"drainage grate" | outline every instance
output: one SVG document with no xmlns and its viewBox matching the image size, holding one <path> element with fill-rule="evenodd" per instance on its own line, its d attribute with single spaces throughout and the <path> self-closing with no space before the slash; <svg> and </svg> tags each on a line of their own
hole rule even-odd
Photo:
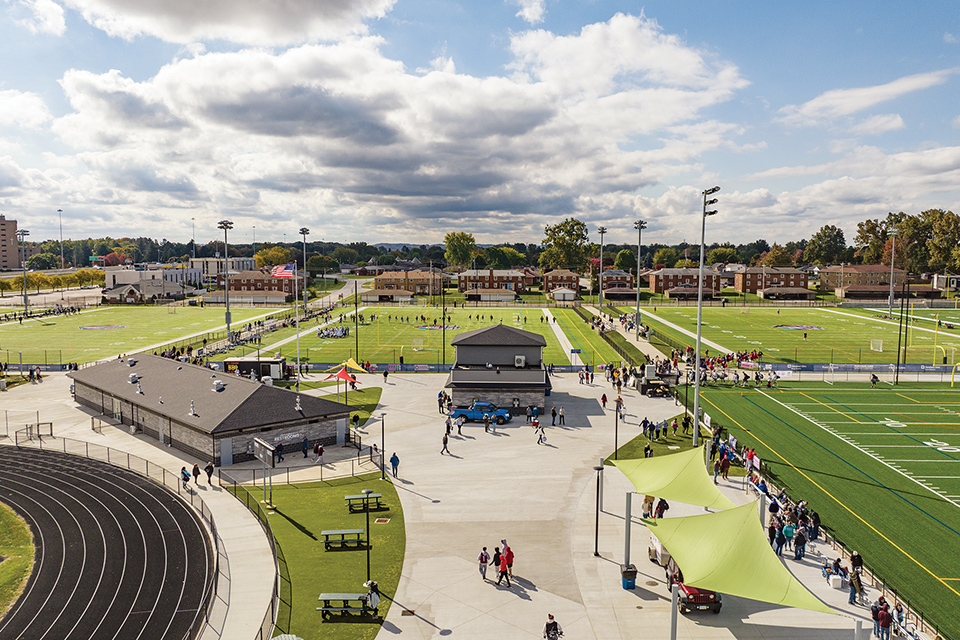
<svg viewBox="0 0 960 640">
<path fill-rule="evenodd" d="M 413 616 L 415 615 L 415 611 L 413 610 L 405 609 L 401 611 L 401 616 Z"/>
<path fill-rule="evenodd" d="M 648 586 L 657 586 L 659 583 L 655 581 L 651 581 L 649 580 L 644 583 Z"/>
<path fill-rule="evenodd" d="M 390 519 L 388 518 L 378 518 L 376 519 L 375 520 L 375 524 L 384 524 L 389 523 Z"/>
</svg>

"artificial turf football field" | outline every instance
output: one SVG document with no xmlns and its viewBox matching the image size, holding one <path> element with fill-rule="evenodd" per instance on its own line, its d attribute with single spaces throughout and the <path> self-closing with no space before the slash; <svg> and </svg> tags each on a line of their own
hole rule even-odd
<svg viewBox="0 0 960 640">
<path fill-rule="evenodd" d="M 871 388 L 869 383 L 820 384 L 791 382 L 776 389 L 743 389 L 730 386 L 702 388 L 702 406 L 715 422 L 729 428 L 742 444 L 754 446 L 778 485 L 788 487 L 792 500 L 806 499 L 821 516 L 823 523 L 850 549 L 858 549 L 868 565 L 891 587 L 953 637 L 960 638 L 960 390 L 944 385 L 909 384 Z"/>
<path fill-rule="evenodd" d="M 335 312 L 333 326 L 339 326 L 338 315 L 343 314 L 343 324 L 351 333 L 345 338 L 323 338 L 316 336 L 320 325 L 311 322 L 309 328 L 301 324 L 300 348 L 301 358 L 310 362 L 337 363 L 349 358 L 376 363 L 398 363 L 401 355 L 405 364 L 436 364 L 445 358 L 446 365 L 455 361 L 455 349 L 450 343 L 459 334 L 500 323 L 539 334 L 546 340 L 543 357 L 545 363 L 563 365 L 570 364 L 570 355 L 561 345 L 554 331 L 554 325 L 566 335 L 573 348 L 580 349 L 581 360 L 588 363 L 619 361 L 621 357 L 608 345 L 571 309 L 549 309 L 557 323 L 549 323 L 541 307 L 511 308 L 447 309 L 446 351 L 442 349 L 441 312 L 439 308 L 427 307 L 416 308 L 378 307 L 359 307 L 363 321 L 356 327 L 349 307 Z M 295 357 L 297 345 L 295 340 L 273 347 L 279 342 L 295 336 L 293 327 L 265 335 L 259 349 L 273 353 L 279 352 L 290 361 Z M 240 346 L 216 358 L 235 357 L 256 352 L 252 345 Z"/>
<path fill-rule="evenodd" d="M 892 363 L 896 361 L 899 325 L 899 310 L 895 310 L 894 320 L 875 317 L 881 310 L 832 308 L 788 307 L 747 307 L 748 311 L 733 306 L 725 308 L 703 308 L 702 338 L 731 351 L 747 351 L 762 349 L 765 362 L 846 363 Z M 916 319 L 905 330 L 906 362 L 913 364 L 943 364 L 942 360 L 946 355 L 948 364 L 960 363 L 960 323 L 951 329 L 936 324 L 936 311 L 910 312 L 910 317 Z M 694 338 L 665 323 L 669 323 L 696 335 L 696 306 L 658 306 L 641 309 L 642 320 L 660 333 L 684 344 L 694 344 Z M 960 322 L 960 312 L 947 309 L 938 312 L 943 323 Z M 882 339 L 882 351 L 871 350 L 872 339 Z M 632 313 L 633 309 L 624 307 L 619 312 Z M 705 345 L 714 354 L 717 348 Z"/>
<path fill-rule="evenodd" d="M 224 308 L 178 306 L 172 314 L 167 307 L 133 306 L 104 306 L 67 316 L 58 315 L 31 319 L 24 322 L 8 322 L 0 324 L 0 361 L 16 365 L 22 352 L 24 363 L 36 364 L 83 363 L 111 357 L 153 345 L 176 341 L 190 335 L 218 330 L 224 326 Z M 233 325 L 238 326 L 252 318 L 279 311 L 278 309 L 251 308 L 236 308 L 231 310 Z"/>
</svg>

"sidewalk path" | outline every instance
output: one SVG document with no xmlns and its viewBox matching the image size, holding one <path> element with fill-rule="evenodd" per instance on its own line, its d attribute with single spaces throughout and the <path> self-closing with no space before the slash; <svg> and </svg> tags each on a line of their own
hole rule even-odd
<svg viewBox="0 0 960 640">
<path fill-rule="evenodd" d="M 545 308 L 542 311 L 564 351 L 568 355 L 571 365 L 576 366 L 584 366 L 579 354 L 572 353 L 573 347 L 568 338 L 558 324 L 554 322 L 554 317 L 552 313 L 549 309 Z"/>
<path fill-rule="evenodd" d="M 625 478 L 610 466 L 604 470 L 604 511 L 600 516 L 599 558 L 593 557 L 596 477 L 592 467 L 613 448 L 613 411 L 604 411 L 596 398 L 607 389 L 605 384 L 580 385 L 573 374 L 556 375 L 545 422 L 548 444 L 538 446 L 532 429 L 519 418 L 489 434 L 472 422 L 463 427 L 464 436 L 450 438 L 451 455 L 439 454 L 444 426 L 434 401 L 444 376 L 395 374 L 384 389 L 382 402 L 387 414 L 386 455 L 396 451 L 401 460 L 397 490 L 403 505 L 407 531 L 406 553 L 398 592 L 378 638 L 384 640 L 401 636 L 415 640 L 451 636 L 470 638 L 540 638 L 547 612 L 555 614 L 570 639 L 668 638 L 671 607 L 662 569 L 646 560 L 648 533 L 635 514 L 632 535 L 632 559 L 639 571 L 636 591 L 622 590 L 618 564 L 623 560 L 624 492 L 630 488 Z M 778 607 L 726 596 L 721 614 L 695 613 L 680 617 L 679 638 L 834 640 L 853 637 L 854 622 L 850 618 Z M 643 415 L 660 420 L 680 412 L 671 399 L 649 399 L 630 389 L 623 389 L 629 415 L 618 431 L 621 444 L 639 433 L 637 423 Z M 818 549 L 809 551 L 806 562 L 785 562 L 823 600 L 867 621 L 869 610 L 846 608 L 847 593 L 829 589 L 820 575 Z M 496 586 L 494 569 L 487 570 L 494 582 L 481 580 L 475 560 L 483 545 L 491 552 L 505 537 L 516 554 L 513 587 Z M 738 504 L 749 500 L 738 480 L 723 484 L 723 491 Z M 549 406 L 565 406 L 566 426 L 550 427 Z M 673 505 L 670 516 L 703 513 L 701 508 Z M 634 500 L 636 515 L 641 501 Z"/>
</svg>

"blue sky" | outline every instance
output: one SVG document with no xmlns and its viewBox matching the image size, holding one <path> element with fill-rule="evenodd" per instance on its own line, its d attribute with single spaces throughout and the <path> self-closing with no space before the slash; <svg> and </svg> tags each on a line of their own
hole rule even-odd
<svg viewBox="0 0 960 640">
<path fill-rule="evenodd" d="M 720 214 L 709 221 L 708 241 L 781 242 L 808 237 L 824 224 L 838 224 L 852 244 L 857 222 L 893 211 L 957 210 L 960 171 L 960 4 L 944 2 L 900 3 L 625 2 L 524 0 L 459 3 L 436 0 L 288 0 L 282 14 L 260 0 L 3 0 L 0 43 L 0 211 L 30 229 L 33 240 L 57 236 L 57 209 L 63 209 L 65 237 L 144 235 L 187 241 L 195 217 L 198 242 L 216 238 L 216 221 L 230 217 L 237 241 L 280 239 L 307 225 L 317 240 L 421 243 L 440 242 L 447 231 L 471 231 L 481 243 L 541 241 L 543 226 L 570 216 L 610 229 L 607 241 L 634 241 L 633 220 L 648 220 L 645 242 L 697 241 L 700 190 L 719 184 Z"/>
</svg>

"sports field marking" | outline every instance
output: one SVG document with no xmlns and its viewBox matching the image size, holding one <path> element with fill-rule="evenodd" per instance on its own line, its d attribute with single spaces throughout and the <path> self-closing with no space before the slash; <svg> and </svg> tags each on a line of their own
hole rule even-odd
<svg viewBox="0 0 960 640">
<path fill-rule="evenodd" d="M 863 317 L 830 309 L 820 309 L 824 312 L 852 317 L 861 318 Z M 896 321 L 883 320 L 879 319 L 872 319 L 872 321 L 880 323 L 899 327 L 900 323 Z M 932 329 L 914 326 L 910 329 L 917 331 L 932 333 L 937 333 L 937 329 Z M 948 331 L 939 331 L 939 334 L 955 338 L 960 338 L 957 334 L 946 332 Z"/>
<path fill-rule="evenodd" d="M 680 332 L 685 335 L 692 338 L 696 339 L 696 334 L 670 322 L 657 315 L 648 311 L 644 314 L 651 317 L 666 326 Z M 730 353 L 732 350 L 706 339 L 701 336 L 701 343 L 724 353 Z"/>
<path fill-rule="evenodd" d="M 892 540 L 874 527 L 862 517 L 828 491 L 806 473 L 793 464 L 749 429 L 745 427 L 707 398 L 702 398 L 728 419 L 749 434 L 786 464 L 820 490 L 841 507 L 900 552 L 936 580 L 942 584 L 956 595 L 960 597 L 960 592 L 951 586 L 943 579 L 938 576 Z"/>
<path fill-rule="evenodd" d="M 836 431 L 822 424 L 810 417 L 806 416 L 795 408 L 776 399 L 764 392 L 757 390 L 760 394 L 777 404 L 787 409 L 797 415 L 804 418 L 816 426 L 836 437 L 846 443 L 890 469 L 895 471 L 905 478 L 926 489 L 937 496 L 955 506 L 960 508 L 960 503 L 950 499 L 944 495 L 933 489 L 926 484 L 916 479 L 909 473 L 904 470 L 890 464 L 884 459 L 863 448 L 860 444 L 850 438 L 838 435 Z M 803 395 L 816 403 L 815 399 L 803 394 Z M 818 403 L 824 406 L 829 408 L 829 405 L 822 403 Z M 960 460 L 953 460 L 959 463 Z M 836 413 L 841 413 L 838 409 Z"/>
<path fill-rule="evenodd" d="M 554 322 L 554 317 L 552 313 L 549 309 L 543 308 L 541 313 L 546 317 L 547 322 L 568 358 L 571 365 L 576 366 L 582 366 L 583 363 L 578 354 L 571 353 L 572 345 L 563 331 L 559 326 L 558 322 Z"/>
</svg>

